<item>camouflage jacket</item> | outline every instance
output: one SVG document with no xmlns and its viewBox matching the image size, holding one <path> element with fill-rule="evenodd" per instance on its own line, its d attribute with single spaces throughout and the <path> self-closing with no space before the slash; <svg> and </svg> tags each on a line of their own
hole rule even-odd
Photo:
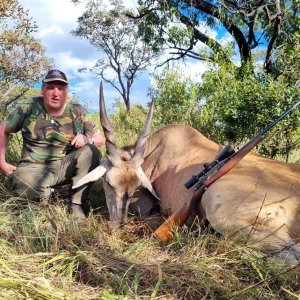
<svg viewBox="0 0 300 300">
<path fill-rule="evenodd" d="M 69 102 L 67 104 L 64 113 L 56 118 L 48 114 L 43 103 L 42 97 L 35 97 L 28 100 L 23 101 L 19 106 L 8 115 L 6 119 L 8 126 L 8 130 L 12 133 L 21 131 L 23 139 L 23 144 L 20 162 L 33 162 L 42 163 L 63 158 L 66 154 L 71 142 L 75 135 L 81 133 L 90 138 L 97 130 L 94 123 L 89 119 L 86 111 L 83 106 Z"/>
</svg>

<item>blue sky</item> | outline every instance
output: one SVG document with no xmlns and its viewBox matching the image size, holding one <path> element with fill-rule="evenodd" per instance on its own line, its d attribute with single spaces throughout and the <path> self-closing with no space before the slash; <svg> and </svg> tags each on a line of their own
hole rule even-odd
<svg viewBox="0 0 300 300">
<path fill-rule="evenodd" d="M 36 22 L 39 30 L 34 34 L 46 48 L 46 55 L 54 59 L 55 64 L 57 68 L 65 72 L 71 83 L 71 88 L 70 93 L 75 93 L 87 107 L 91 111 L 98 111 L 98 98 L 100 78 L 93 74 L 88 72 L 79 72 L 78 70 L 84 68 L 88 69 L 95 65 L 96 61 L 101 55 L 95 48 L 91 46 L 87 40 L 76 38 L 69 32 L 77 27 L 76 20 L 82 13 L 84 9 L 84 4 L 75 6 L 70 0 L 19 0 L 23 7 L 28 10 L 30 15 Z M 147 92 L 152 82 L 147 73 L 143 73 L 138 78 L 132 89 L 131 103 L 134 104 L 138 103 L 144 105 L 150 100 L 147 96 Z M 104 94 L 108 109 L 112 107 L 113 102 L 120 97 L 117 91 L 108 85 L 104 85 Z M 189 74 L 195 74 L 202 73 L 206 68 L 203 63 L 193 60 L 183 67 L 185 70 L 189 70 Z M 128 3 L 135 5 L 136 0 L 129 0 Z M 213 32 L 209 33 L 214 37 L 217 33 Z"/>
</svg>

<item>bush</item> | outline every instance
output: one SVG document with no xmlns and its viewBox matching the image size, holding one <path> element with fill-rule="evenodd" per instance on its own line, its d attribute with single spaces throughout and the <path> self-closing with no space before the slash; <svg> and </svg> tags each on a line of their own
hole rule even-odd
<svg viewBox="0 0 300 300">
<path fill-rule="evenodd" d="M 148 109 L 146 109 L 140 105 L 133 105 L 129 114 L 127 112 L 125 106 L 122 102 L 118 101 L 115 104 L 115 113 L 111 117 L 111 121 L 115 130 L 117 142 L 118 146 L 123 146 L 131 144 L 134 144 L 139 134 L 142 130 L 145 124 L 146 119 L 148 114 Z"/>
<path fill-rule="evenodd" d="M 252 75 L 245 76 L 240 78 L 233 72 L 231 73 L 220 68 L 218 71 L 208 72 L 204 77 L 203 84 L 201 90 L 203 96 L 206 100 L 206 104 L 201 114 L 201 127 L 209 132 L 208 135 L 214 140 L 220 143 L 231 143 L 236 146 L 240 146 L 260 132 L 280 116 L 284 112 L 295 104 L 297 100 L 298 91 L 295 87 L 290 85 L 284 78 L 278 78 L 275 80 L 270 77 L 264 78 L 258 78 Z M 300 114 L 299 109 L 288 115 L 274 127 L 271 131 L 266 134 L 266 139 L 261 143 L 257 149 L 258 153 L 271 158 L 282 158 L 289 162 L 291 154 L 299 148 L 300 128 Z"/>
<path fill-rule="evenodd" d="M 184 75 L 180 69 L 170 70 L 165 69 L 161 74 L 155 76 L 155 87 L 150 90 L 149 94 L 155 103 L 154 127 L 157 128 L 170 124 L 184 124 L 189 125 L 195 128 L 198 128 L 201 108 L 202 108 L 199 90 L 199 85 L 193 82 L 190 77 Z"/>
</svg>

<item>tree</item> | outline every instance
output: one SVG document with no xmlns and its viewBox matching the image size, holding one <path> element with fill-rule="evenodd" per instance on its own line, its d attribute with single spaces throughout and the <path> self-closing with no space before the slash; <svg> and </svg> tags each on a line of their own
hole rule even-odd
<svg viewBox="0 0 300 300">
<path fill-rule="evenodd" d="M 281 44 L 276 52 L 274 66 L 274 73 L 281 74 L 290 79 L 292 83 L 296 82 L 300 77 L 299 64 L 300 66 L 300 22 L 299 13 L 300 3 L 298 0 L 297 9 L 291 10 L 286 12 L 286 17 L 289 21 L 284 24 L 287 29 L 283 31 L 288 33 L 282 36 Z"/>
<path fill-rule="evenodd" d="M 299 21 L 299 14 L 300 10 L 299 1 L 262 0 L 238 1 L 224 0 L 214 1 L 196 0 L 192 1 L 184 0 L 140 0 L 138 10 L 127 14 L 132 18 L 140 20 L 140 37 L 157 51 L 162 47 L 169 48 L 170 55 L 166 61 L 189 58 L 211 62 L 211 68 L 204 76 L 200 91 L 199 99 L 203 103 L 199 125 L 202 132 L 217 142 L 230 142 L 238 146 L 259 131 L 295 102 L 298 91 L 295 87 L 295 82 L 299 77 L 300 52 L 299 43 L 300 30 Z M 293 115 L 280 123 L 276 128 L 271 138 L 258 149 L 260 153 L 272 157 L 283 157 L 288 160 L 291 153 L 299 148 L 299 114 L 297 110 Z M 208 28 L 215 29 L 218 33 L 225 32 L 231 37 L 232 43 L 221 43 L 221 35 L 217 33 L 214 38 Z M 206 47 L 198 48 L 201 43 Z M 172 97 L 176 96 L 175 92 Z"/>
<path fill-rule="evenodd" d="M 0 102 L 2 103 L 11 98 L 9 94 L 15 92 L 15 84 L 31 85 L 37 82 L 50 67 L 53 62 L 44 56 L 45 48 L 32 35 L 33 32 L 37 30 L 36 25 L 28 15 L 28 11 L 24 10 L 17 0 L 11 0 L 9 1 L 0 1 L 0 59 L 1 63 L 0 68 L 0 92 L 1 90 Z M 19 93 L 22 95 L 23 91 Z"/>
<path fill-rule="evenodd" d="M 247 63 L 247 69 L 254 58 L 254 52 L 259 50 L 260 54 L 257 59 L 263 62 L 264 73 L 280 76 L 280 70 L 274 66 L 278 47 L 285 44 L 295 43 L 295 39 L 291 39 L 290 36 L 296 36 L 300 30 L 296 23 L 299 16 L 299 5 L 297 0 L 286 1 L 274 0 L 251 0 L 247 1 L 231 0 L 221 0 L 217 1 L 205 0 L 140 0 L 138 10 L 129 14 L 132 18 L 140 20 L 140 36 L 156 50 L 164 46 L 173 50 L 172 55 L 169 59 L 178 59 L 186 57 L 215 62 L 219 60 L 233 62 L 233 56 L 229 56 L 220 40 L 220 34 L 213 38 L 207 28 L 216 29 L 227 32 L 233 40 L 233 48 L 238 50 L 239 56 L 239 63 L 234 65 L 244 67 Z M 206 46 L 208 51 L 198 50 L 199 41 Z M 296 24 L 291 27 L 291 23 Z"/>
<path fill-rule="evenodd" d="M 125 16 L 126 10 L 121 1 L 111 1 L 111 8 L 107 9 L 101 0 L 89 0 L 86 5 L 86 10 L 78 20 L 78 25 L 77 29 L 73 31 L 74 35 L 79 37 L 88 39 L 90 43 L 102 52 L 105 57 L 98 60 L 93 70 L 98 75 L 106 82 L 112 85 L 120 94 L 126 106 L 127 113 L 130 111 L 130 97 L 132 86 L 138 74 L 146 69 L 155 56 L 147 44 L 138 40 L 138 21 L 129 18 Z"/>
<path fill-rule="evenodd" d="M 0 58 L 1 62 L 0 75 L 0 80 L 8 82 L 16 82 L 30 84 L 34 83 L 41 77 L 41 73 L 45 72 L 50 66 L 52 62 L 44 56 L 45 48 L 31 34 L 37 30 L 36 25 L 28 15 L 28 11 L 24 10 L 17 0 L 13 0 L 11 1 L 2 1 L 0 7 Z"/>
</svg>

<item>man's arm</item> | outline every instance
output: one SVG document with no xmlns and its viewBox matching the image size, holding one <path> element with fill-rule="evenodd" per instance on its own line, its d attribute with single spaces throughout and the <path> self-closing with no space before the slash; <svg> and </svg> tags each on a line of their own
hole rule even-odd
<svg viewBox="0 0 300 300">
<path fill-rule="evenodd" d="M 6 121 L 3 121 L 0 125 L 0 171 L 6 176 L 11 175 L 17 168 L 17 167 L 6 162 L 6 154 L 9 137 L 10 133 L 8 130 Z"/>
<path fill-rule="evenodd" d="M 98 147 L 99 147 L 105 144 L 105 138 L 103 134 L 100 130 L 97 130 L 93 135 L 93 136 L 89 138 L 83 134 L 77 134 L 71 142 L 72 146 L 73 144 L 76 148 L 80 148 L 87 144 L 93 144 Z"/>
<path fill-rule="evenodd" d="M 98 147 L 99 147 L 105 144 L 105 140 L 106 140 L 104 135 L 100 130 L 96 130 L 98 131 L 90 138 L 90 143 L 94 144 Z"/>
</svg>

